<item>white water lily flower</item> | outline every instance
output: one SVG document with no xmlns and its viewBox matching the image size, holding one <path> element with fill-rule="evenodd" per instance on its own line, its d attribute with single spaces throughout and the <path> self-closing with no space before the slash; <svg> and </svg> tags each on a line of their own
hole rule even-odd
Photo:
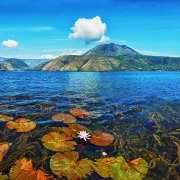
<svg viewBox="0 0 180 180">
<path fill-rule="evenodd" d="M 81 138 L 79 139 L 84 139 L 86 142 L 89 138 L 90 140 L 90 134 L 87 132 L 83 130 L 79 132 L 78 131 L 78 136 L 77 137 Z"/>
<path fill-rule="evenodd" d="M 107 156 L 107 153 L 103 151 L 102 154 L 102 156 L 105 156 L 103 157 Z"/>
</svg>

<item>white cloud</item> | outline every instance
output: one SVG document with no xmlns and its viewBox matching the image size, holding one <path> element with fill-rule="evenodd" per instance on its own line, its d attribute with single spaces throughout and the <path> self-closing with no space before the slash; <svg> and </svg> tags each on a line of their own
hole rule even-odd
<svg viewBox="0 0 180 180">
<path fill-rule="evenodd" d="M 50 53 L 50 56 L 52 52 L 52 54 L 65 55 L 80 55 L 84 53 L 85 50 L 86 52 L 86 49 L 80 50 L 82 49 L 72 49 L 68 48 L 70 49 L 50 49 L 42 50 L 43 53 L 47 53 L 49 55 L 48 53 Z"/>
<path fill-rule="evenodd" d="M 44 54 L 43 56 L 42 54 L 40 58 L 45 59 L 55 59 L 57 56 L 50 54 Z"/>
<path fill-rule="evenodd" d="M 102 43 L 105 42 L 110 41 L 110 38 L 105 36 L 104 34 L 98 42 Z"/>
<path fill-rule="evenodd" d="M 54 27 L 50 26 L 41 26 L 37 27 L 27 27 L 23 29 L 26 31 L 40 31 L 38 32 L 50 31 L 54 30 Z"/>
<path fill-rule="evenodd" d="M 91 19 L 81 18 L 80 18 L 76 21 L 74 25 L 71 29 L 74 32 L 69 35 L 69 38 L 80 39 L 84 40 L 87 44 L 92 42 L 94 41 L 99 42 L 103 42 L 108 41 L 111 39 L 105 36 L 106 28 L 106 23 L 104 23 L 102 22 L 100 17 L 98 16 L 95 17 Z"/>
<path fill-rule="evenodd" d="M 20 32 L 25 32 L 23 31 L 32 32 L 47 32 L 45 31 L 49 32 L 47 31 L 52 31 L 56 28 L 52 26 L 30 26 L 32 27 L 28 27 L 16 28 L 12 27 L 6 28 L 0 28 L 0 31 L 3 31 L 1 32 L 5 31 Z"/>
<path fill-rule="evenodd" d="M 83 51 L 81 50 L 70 50 L 66 49 L 68 50 L 63 50 L 61 54 L 62 55 L 82 55 L 83 53 Z"/>
<path fill-rule="evenodd" d="M 17 41 L 13 40 L 6 40 L 2 42 L 3 45 L 10 48 L 17 48 L 19 44 Z"/>
<path fill-rule="evenodd" d="M 65 50 L 61 50 L 61 54 L 60 51 L 58 56 L 52 54 L 45 54 L 40 56 L 41 59 L 54 59 L 58 57 L 59 56 L 68 55 L 79 55 L 83 54 L 83 51 L 79 50 L 67 49 L 63 49 Z"/>
<path fill-rule="evenodd" d="M 139 53 L 144 55 L 155 56 L 160 56 L 175 57 L 180 57 L 180 54 L 173 54 L 166 52 L 167 53 L 163 52 L 153 51 L 146 50 L 134 48 L 133 49 Z"/>
</svg>

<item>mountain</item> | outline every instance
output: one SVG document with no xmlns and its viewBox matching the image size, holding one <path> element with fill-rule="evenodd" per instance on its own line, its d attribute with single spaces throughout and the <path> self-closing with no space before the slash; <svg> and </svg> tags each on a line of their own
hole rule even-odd
<svg viewBox="0 0 180 180">
<path fill-rule="evenodd" d="M 30 68 L 35 67 L 41 64 L 46 63 L 52 60 L 53 59 L 21 59 L 23 62 L 27 64 Z"/>
<path fill-rule="evenodd" d="M 0 61 L 2 61 L 6 59 L 7 58 L 1 57 L 0 56 Z"/>
<path fill-rule="evenodd" d="M 9 59 L 7 59 L 0 61 L 0 71 L 12 71 L 27 70 L 29 68 L 28 65 L 21 60 L 13 58 Z"/>
<path fill-rule="evenodd" d="M 120 66 L 119 71 L 180 71 L 180 58 L 170 57 L 151 56 L 150 56 L 142 55 L 137 57 L 125 56 L 120 56 L 116 58 L 120 61 Z"/>
<path fill-rule="evenodd" d="M 115 57 L 119 56 L 124 55 L 132 56 L 136 56 L 140 55 L 139 53 L 125 45 L 120 45 L 113 43 L 109 43 L 111 44 L 103 44 L 99 45 L 88 51 L 83 55 L 85 56 L 89 55 L 106 56 L 117 56 Z"/>
<path fill-rule="evenodd" d="M 13 58 L 10 59 L 6 58 L 0 58 L 0 70 L 11 71 L 27 70 L 32 71 L 32 70 L 37 71 L 96 71 L 100 72 L 107 71 L 180 71 L 180 58 L 173 57 L 153 56 L 142 55 L 131 48 L 127 46 L 110 43 L 111 44 L 103 44 L 99 45 L 80 56 L 76 55 L 70 55 L 60 56 L 54 60 L 40 59 L 23 59 L 21 60 Z"/>
<path fill-rule="evenodd" d="M 43 63 L 46 63 L 52 60 L 53 59 L 18 59 L 21 60 L 22 61 L 30 67 L 34 67 L 39 65 Z M 18 58 L 10 58 L 0 57 L 0 61 L 3 61 L 9 59 L 16 59 Z"/>
<path fill-rule="evenodd" d="M 91 55 L 87 55 L 89 56 L 62 56 L 48 63 L 47 63 L 38 70 L 51 71 L 180 71 L 180 58 L 161 57 L 145 56 L 140 56 L 138 57 L 126 56 L 110 57 Z"/>
<path fill-rule="evenodd" d="M 29 68 L 29 70 L 33 71 L 37 71 L 42 70 L 43 67 L 48 63 L 50 62 L 48 61 L 49 62 L 44 62 L 42 63 Z"/>
<path fill-rule="evenodd" d="M 124 45 L 119 45 L 111 43 L 112 44 L 102 44 L 90 50 L 81 56 L 69 55 L 65 56 L 61 56 L 41 66 L 38 70 L 49 71 L 180 71 L 180 58 L 170 57 L 151 56 L 143 55 L 128 47 Z"/>
<path fill-rule="evenodd" d="M 48 63 L 43 67 L 42 66 L 42 70 L 51 71 L 112 71 L 117 69 L 119 64 L 117 59 L 116 59 L 109 57 L 102 57 L 94 55 L 82 56 L 69 55 L 67 56 L 61 56 L 52 61 Z"/>
</svg>

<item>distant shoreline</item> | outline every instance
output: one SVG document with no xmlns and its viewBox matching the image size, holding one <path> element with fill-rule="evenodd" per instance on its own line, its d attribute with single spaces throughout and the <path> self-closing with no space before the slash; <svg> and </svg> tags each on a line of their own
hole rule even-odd
<svg viewBox="0 0 180 180">
<path fill-rule="evenodd" d="M 24 71 L 6 71 L 2 70 L 4 71 L 0 71 L 0 73 L 3 72 L 20 72 L 18 73 L 23 72 L 46 72 L 44 73 L 48 72 L 52 72 L 65 73 L 127 73 L 125 72 L 130 73 L 135 73 L 133 72 L 140 73 L 148 72 L 153 73 L 159 73 L 157 72 L 162 73 L 160 72 L 165 73 L 180 73 L 180 71 L 32 71 L 34 70 L 30 71 L 32 70 Z"/>
</svg>

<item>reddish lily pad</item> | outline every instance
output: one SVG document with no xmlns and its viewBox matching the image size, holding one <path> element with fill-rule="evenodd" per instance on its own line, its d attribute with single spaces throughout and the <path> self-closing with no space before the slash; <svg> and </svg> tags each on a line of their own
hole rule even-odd
<svg viewBox="0 0 180 180">
<path fill-rule="evenodd" d="M 83 125 L 75 124 L 68 124 L 68 126 L 69 128 L 64 127 L 62 130 L 63 130 L 63 132 L 74 138 L 76 138 L 78 136 L 78 132 L 83 131 L 83 130 L 91 134 L 92 133 L 91 130 L 90 130 L 84 126 Z"/>
<path fill-rule="evenodd" d="M 84 116 L 89 116 L 93 114 L 89 112 L 88 112 L 85 110 L 81 108 L 72 108 L 74 109 L 70 109 L 70 112 L 73 116 L 84 119 L 86 117 Z"/>
<path fill-rule="evenodd" d="M 76 118 L 73 116 L 69 114 L 61 113 L 57 113 L 59 114 L 56 114 L 52 116 L 52 120 L 65 123 L 66 124 L 71 123 L 75 123 L 76 122 Z"/>
<path fill-rule="evenodd" d="M 91 134 L 91 139 L 89 140 L 90 142 L 91 143 L 98 146 L 107 146 L 111 145 L 114 140 L 114 136 L 110 134 L 101 132 L 102 131 L 94 131 L 92 135 Z"/>
<path fill-rule="evenodd" d="M 15 131 L 18 132 L 27 132 L 32 130 L 36 127 L 36 123 L 32 121 L 28 120 L 30 119 L 22 118 L 18 118 L 20 119 L 16 119 L 16 121 L 8 121 L 6 124 L 7 127 L 12 130 L 13 129 L 17 130 Z"/>
<path fill-rule="evenodd" d="M 10 175 L 10 179 L 13 180 L 48 180 L 53 179 L 52 176 L 47 175 L 46 173 L 40 170 L 35 170 L 33 167 L 32 160 L 29 160 L 25 158 L 23 158 L 21 159 L 16 161 L 14 166 L 12 166 L 12 167 L 9 174 Z M 1 180 L 1 176 L 0 178 Z"/>
<path fill-rule="evenodd" d="M 0 162 L 1 162 L 8 151 L 10 147 L 12 144 L 13 143 L 3 142 L 4 143 L 0 142 Z"/>
<path fill-rule="evenodd" d="M 11 168 L 9 176 L 10 176 L 10 179 L 15 180 L 37 180 L 36 176 L 37 178 L 36 172 L 33 168 L 31 160 L 27 160 L 26 158 L 22 158 L 24 159 L 17 160 L 14 166 L 11 167 L 13 168 Z"/>
</svg>

